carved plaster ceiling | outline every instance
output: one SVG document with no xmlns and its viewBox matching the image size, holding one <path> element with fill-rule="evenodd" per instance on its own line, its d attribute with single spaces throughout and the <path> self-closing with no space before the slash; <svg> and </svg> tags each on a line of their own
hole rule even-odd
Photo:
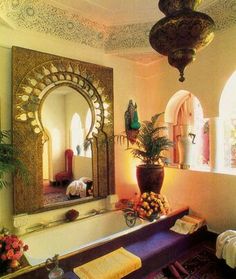
<svg viewBox="0 0 236 279">
<path fill-rule="evenodd" d="M 145 0 L 145 5 L 143 0 L 59 0 L 0 0 L 0 25 L 4 25 L 17 30 L 30 30 L 44 33 L 81 44 L 96 48 L 103 49 L 105 53 L 120 56 L 140 63 L 147 64 L 157 60 L 160 56 L 151 49 L 148 38 L 150 29 L 158 20 L 164 16 L 157 7 L 158 0 Z M 209 14 L 215 21 L 217 30 L 226 29 L 236 24 L 236 0 L 205 0 L 200 6 L 198 10 Z"/>
</svg>

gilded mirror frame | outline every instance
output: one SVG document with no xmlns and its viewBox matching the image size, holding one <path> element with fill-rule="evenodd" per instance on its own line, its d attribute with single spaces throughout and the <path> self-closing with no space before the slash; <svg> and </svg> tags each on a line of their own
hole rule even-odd
<svg viewBox="0 0 236 279">
<path fill-rule="evenodd" d="M 68 86 L 74 89 L 86 99 L 92 112 L 92 125 L 89 133 L 86 137 L 91 141 L 92 151 L 92 164 L 94 187 L 94 198 L 103 198 L 110 194 L 114 194 L 115 189 L 114 182 L 114 146 L 113 141 L 107 140 L 114 136 L 113 119 L 113 69 L 106 67 L 45 53 L 18 47 L 12 47 L 12 73 L 13 87 L 12 110 L 13 145 L 15 145 L 19 151 L 19 157 L 27 167 L 30 173 L 30 185 L 24 185 L 23 181 L 15 175 L 13 179 L 14 187 L 14 214 L 26 213 L 32 213 L 43 209 L 43 196 L 42 187 L 43 177 L 42 164 L 43 144 L 48 138 L 41 121 L 41 113 L 42 105 L 47 95 L 55 88 L 62 86 Z M 71 205 L 70 201 L 62 204 L 62 207 Z M 52 205 L 50 209 L 56 208 Z M 77 199 L 77 203 L 81 202 Z"/>
</svg>

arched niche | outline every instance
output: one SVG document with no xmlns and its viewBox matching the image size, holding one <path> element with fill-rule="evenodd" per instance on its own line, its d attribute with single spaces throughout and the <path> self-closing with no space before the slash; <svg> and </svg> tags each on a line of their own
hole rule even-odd
<svg viewBox="0 0 236 279">
<path fill-rule="evenodd" d="M 167 104 L 165 112 L 165 122 L 170 123 L 173 125 L 182 124 L 186 125 L 190 125 L 194 127 L 203 119 L 203 110 L 199 100 L 198 99 L 195 95 L 188 91 L 184 90 L 179 90 L 181 91 L 176 92 L 170 99 Z M 177 119 L 180 115 L 181 112 L 183 115 L 182 119 Z"/>
<path fill-rule="evenodd" d="M 43 210 L 42 189 L 43 170 L 42 166 L 43 150 L 43 145 L 47 140 L 47 134 L 43 126 L 41 119 L 41 114 L 43 102 L 51 91 L 58 87 L 65 86 L 73 88 L 77 93 L 82 95 L 88 103 L 91 110 L 92 118 L 92 123 L 86 139 L 91 142 L 92 150 L 92 158 L 94 189 L 94 198 L 100 198 L 105 197 L 110 194 L 114 194 L 114 149 L 113 142 L 106 139 L 113 136 L 113 70 L 110 68 L 44 53 L 17 47 L 13 47 L 13 100 L 12 104 L 13 112 L 13 144 L 19 149 L 19 157 L 27 167 L 30 173 L 30 185 L 25 185 L 18 177 L 14 177 L 14 210 L 15 214 Z M 67 202 L 59 206 L 69 206 L 76 202 Z"/>
<path fill-rule="evenodd" d="M 196 147 L 193 153 L 195 157 L 200 152 L 201 154 L 199 158 L 194 159 L 198 165 L 200 161 L 208 163 L 209 159 L 209 133 L 208 124 L 204 119 L 202 106 L 201 106 L 200 102 L 196 96 L 190 92 L 186 90 L 180 90 L 173 95 L 168 102 L 165 111 L 165 122 L 169 124 L 169 133 L 173 141 L 177 143 L 178 137 L 182 135 L 183 131 L 187 131 L 187 133 L 193 134 L 196 138 Z M 177 144 L 173 147 L 172 162 L 177 164 L 179 161 L 179 156 L 177 146 Z"/>
</svg>

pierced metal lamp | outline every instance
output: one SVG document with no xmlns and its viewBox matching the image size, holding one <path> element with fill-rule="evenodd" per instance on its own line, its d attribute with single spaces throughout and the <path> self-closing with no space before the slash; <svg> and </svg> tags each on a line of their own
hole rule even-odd
<svg viewBox="0 0 236 279">
<path fill-rule="evenodd" d="M 177 68 L 180 73 L 179 81 L 182 82 L 185 80 L 184 74 L 184 70 L 187 65 L 195 60 L 196 52 L 209 44 L 213 40 L 214 34 L 213 32 L 215 27 L 213 19 L 207 15 L 203 13 L 195 11 L 196 7 L 201 3 L 201 0 L 160 0 L 158 5 L 160 10 L 165 14 L 165 17 L 158 21 L 152 28 L 149 35 L 149 40 L 152 47 L 158 52 L 163 55 L 168 56 L 168 61 L 170 65 Z"/>
</svg>

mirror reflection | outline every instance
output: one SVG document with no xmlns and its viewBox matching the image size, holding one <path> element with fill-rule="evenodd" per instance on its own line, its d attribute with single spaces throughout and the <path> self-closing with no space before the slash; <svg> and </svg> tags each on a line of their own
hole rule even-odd
<svg viewBox="0 0 236 279">
<path fill-rule="evenodd" d="M 91 128 L 92 122 L 92 117 L 91 110 L 87 101 L 81 94 L 74 89 L 68 86 L 60 86 L 51 91 L 44 100 L 41 111 L 41 120 L 45 131 L 47 135 L 47 139 L 43 146 L 43 194 L 44 206 L 75 199 L 89 199 L 93 197 L 92 153 L 90 146 L 86 151 L 84 148 L 84 142 Z"/>
<path fill-rule="evenodd" d="M 19 157 L 30 172 L 31 178 L 30 187 L 25 187 L 21 177 L 13 176 L 14 190 L 14 214 L 39 212 L 69 206 L 87 201 L 103 198 L 115 193 L 114 174 L 114 143 L 106 140 L 114 135 L 113 118 L 113 69 L 102 66 L 23 48 L 12 47 L 12 63 L 13 97 L 12 101 L 13 117 L 12 125 L 13 131 L 13 143 L 19 151 Z M 83 150 L 83 143 L 86 137 L 92 148 L 92 152 Z M 43 192 L 43 180 L 48 187 Z M 53 198 L 49 198 L 50 191 L 55 194 Z M 60 199 L 57 199 L 56 190 L 60 193 Z"/>
</svg>

